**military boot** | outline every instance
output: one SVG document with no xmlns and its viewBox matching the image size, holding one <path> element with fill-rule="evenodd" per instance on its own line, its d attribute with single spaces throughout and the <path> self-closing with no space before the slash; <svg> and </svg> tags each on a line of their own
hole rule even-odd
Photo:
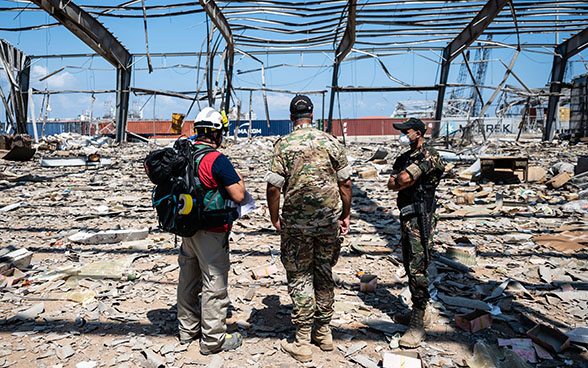
<svg viewBox="0 0 588 368">
<path fill-rule="evenodd" d="M 394 314 L 393 319 L 394 322 L 400 324 L 405 325 L 409 325 L 410 323 L 411 316 L 412 312 L 412 310 L 409 310 L 409 311 L 402 313 L 398 313 Z"/>
<path fill-rule="evenodd" d="M 312 341 L 316 343 L 320 348 L 321 350 L 326 351 L 331 351 L 334 349 L 332 335 L 331 330 L 328 323 L 317 323 L 315 329 L 312 333 L 311 337 Z"/>
<path fill-rule="evenodd" d="M 399 342 L 399 346 L 406 348 L 414 348 L 418 347 L 425 337 L 424 322 L 424 318 L 425 310 L 421 309 L 413 309 L 408 330 L 404 334 L 401 338 Z"/>
<path fill-rule="evenodd" d="M 281 340 L 281 347 L 284 351 L 288 353 L 295 359 L 301 362 L 307 362 L 312 360 L 312 351 L 310 345 L 310 340 L 311 336 L 312 326 L 308 326 L 300 327 L 297 326 L 296 335 L 296 341 L 292 343 L 288 343 L 287 340 Z"/>
<path fill-rule="evenodd" d="M 427 328 L 432 325 L 434 321 L 438 319 L 438 312 L 433 306 L 429 304 L 425 309 L 424 322 L 424 327 Z M 409 312 L 395 314 L 393 317 L 394 322 L 400 324 L 408 326 L 410 323 L 412 311 L 407 311 Z"/>
</svg>

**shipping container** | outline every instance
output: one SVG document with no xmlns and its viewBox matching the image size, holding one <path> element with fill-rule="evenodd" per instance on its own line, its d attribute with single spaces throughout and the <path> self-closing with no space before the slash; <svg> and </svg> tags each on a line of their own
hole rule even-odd
<svg viewBox="0 0 588 368">
<path fill-rule="evenodd" d="M 398 135 L 401 133 L 393 127 L 393 123 L 401 123 L 407 120 L 406 118 L 390 118 L 378 117 L 376 118 L 344 119 L 340 120 L 333 120 L 333 134 L 336 136 L 341 136 L 341 128 L 342 126 L 346 136 L 385 136 Z M 427 134 L 431 133 L 433 126 L 433 119 L 421 119 L 427 127 Z"/>
</svg>

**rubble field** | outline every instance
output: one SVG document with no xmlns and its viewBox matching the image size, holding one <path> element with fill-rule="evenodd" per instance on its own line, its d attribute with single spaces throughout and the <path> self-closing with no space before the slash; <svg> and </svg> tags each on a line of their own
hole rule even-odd
<svg viewBox="0 0 588 368">
<path fill-rule="evenodd" d="M 351 225 L 334 272 L 337 285 L 333 331 L 336 349 L 326 353 L 313 345 L 313 361 L 302 365 L 280 350 L 279 339 L 294 337 L 285 272 L 280 261 L 280 238 L 270 223 L 265 198 L 265 176 L 275 137 L 228 141 L 222 150 L 244 177 L 246 187 L 256 202 L 256 209 L 234 223 L 230 244 L 231 253 L 229 331 L 239 330 L 245 338 L 239 350 L 202 357 L 196 341 L 188 346 L 178 344 L 176 314 L 177 256 L 180 239 L 160 230 L 151 197 L 153 186 L 142 167 L 146 154 L 161 147 L 151 143 L 127 143 L 119 147 L 106 137 L 97 139 L 68 133 L 43 139 L 32 160 L 23 162 L 0 160 L 0 271 L 0 366 L 7 367 L 340 367 L 401 367 L 398 340 L 405 327 L 392 323 L 393 314 L 406 311 L 411 302 L 402 262 L 396 193 L 385 189 L 392 163 L 402 149 L 391 139 L 375 143 L 347 143 L 347 154 L 354 169 Z M 465 147 L 461 152 L 442 151 L 448 167 L 437 192 L 439 220 L 434 238 L 431 273 L 433 299 L 440 316 L 428 330 L 426 341 L 405 361 L 428 367 L 588 367 L 588 212 L 587 177 L 574 173 L 582 156 L 588 155 L 588 145 L 494 138 L 481 145 Z M 480 156 L 529 158 L 526 182 L 518 172 L 496 168 L 492 173 L 476 157 Z"/>
</svg>

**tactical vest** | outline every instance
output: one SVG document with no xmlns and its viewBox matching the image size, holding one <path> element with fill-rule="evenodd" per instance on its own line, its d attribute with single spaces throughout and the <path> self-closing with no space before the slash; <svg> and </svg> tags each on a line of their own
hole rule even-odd
<svg viewBox="0 0 588 368">
<path fill-rule="evenodd" d="M 424 202 L 427 213 L 431 213 L 434 209 L 435 203 L 435 192 L 437 184 L 432 184 L 430 178 L 431 174 L 427 174 L 423 173 L 416 181 L 413 185 L 400 191 L 398 195 L 398 204 L 399 210 L 407 206 Z M 408 166 L 414 162 L 418 162 L 423 160 L 423 153 L 419 152 L 414 160 L 410 160 L 410 157 L 405 161 L 401 171 L 405 170 Z"/>
</svg>

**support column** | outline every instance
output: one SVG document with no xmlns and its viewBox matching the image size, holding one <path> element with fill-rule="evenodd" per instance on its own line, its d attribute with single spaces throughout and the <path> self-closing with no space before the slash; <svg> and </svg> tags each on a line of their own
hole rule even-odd
<svg viewBox="0 0 588 368">
<path fill-rule="evenodd" d="M 225 94 L 225 102 L 224 111 L 228 114 L 230 110 L 230 103 L 232 84 L 233 65 L 234 59 L 234 53 L 232 47 L 229 51 L 225 60 L 226 85 Z"/>
<path fill-rule="evenodd" d="M 548 103 L 547 116 L 542 138 L 543 141 L 551 141 L 553 138 L 555 128 L 554 123 L 554 118 L 555 118 L 560 97 L 559 94 L 561 91 L 561 84 L 565 74 L 565 70 L 567 62 L 567 58 L 564 59 L 563 56 L 557 55 L 557 50 L 555 54 L 551 74 L 550 95 Z"/>
<path fill-rule="evenodd" d="M 20 110 L 17 114 L 17 133 L 24 134 L 28 134 L 26 126 L 27 122 L 28 98 L 28 93 L 30 81 L 30 68 L 31 60 L 29 56 L 25 56 L 24 61 L 21 65 L 22 65 L 22 69 L 18 72 L 18 81 L 19 87 L 18 96 L 20 107 L 18 110 Z"/>
<path fill-rule="evenodd" d="M 332 133 L 332 121 L 334 106 L 334 101 L 336 90 L 338 86 L 338 77 L 339 63 L 335 62 L 333 66 L 333 73 L 331 87 L 331 91 L 329 103 L 329 109 L 327 125 L 327 130 L 325 130 L 329 133 Z"/>
<path fill-rule="evenodd" d="M 199 2 L 216 27 L 218 28 L 226 42 L 227 53 L 225 61 L 225 72 L 227 85 L 226 86 L 224 99 L 225 103 L 224 109 L 228 113 L 230 105 L 230 97 L 232 86 L 232 77 L 234 58 L 234 42 L 230 26 L 227 20 L 214 0 L 199 0 Z M 209 55 L 210 63 L 206 65 L 209 70 L 210 74 L 206 74 L 209 79 L 208 87 L 209 103 L 213 103 L 209 106 L 214 106 L 214 96 L 211 97 L 212 63 L 213 65 L 214 55 L 210 55 L 210 50 Z M 208 41 L 210 44 L 210 39 Z"/>
<path fill-rule="evenodd" d="M 348 12 L 346 28 L 340 44 L 337 47 L 334 60 L 330 99 L 327 126 L 327 132 L 332 133 L 332 118 L 333 114 L 335 93 L 337 94 L 339 65 L 347 55 L 351 51 L 355 41 L 356 15 L 356 6 L 357 0 L 348 0 Z"/>
<path fill-rule="evenodd" d="M 0 94 L 4 104 L 6 105 L 6 115 L 12 123 L 16 133 L 21 134 L 26 134 L 27 107 L 26 102 L 28 98 L 27 94 L 28 90 L 30 70 L 30 58 L 25 55 L 22 51 L 14 47 L 4 40 L 0 40 L 0 64 L 3 68 L 9 83 L 10 88 L 10 92 L 7 98 L 3 93 Z M 10 103 L 10 108 L 7 107 Z"/>
<path fill-rule="evenodd" d="M 446 84 L 448 80 L 449 71 L 451 63 L 448 57 L 448 51 L 449 50 L 445 49 L 443 55 L 443 59 L 442 63 L 439 83 L 438 96 L 436 104 L 436 107 L 432 133 L 432 137 L 435 138 L 439 136 L 443 109 L 444 97 L 446 89 Z"/>
<path fill-rule="evenodd" d="M 548 109 L 547 118 L 543 133 L 543 141 L 552 141 L 554 133 L 554 121 L 559 100 L 559 94 L 561 91 L 561 86 L 565 74 L 565 70 L 567 62 L 571 57 L 588 47 L 588 27 L 560 44 L 555 48 L 555 52 L 551 75 L 550 96 L 548 104 Z"/>
<path fill-rule="evenodd" d="M 461 31 L 459 35 L 446 46 L 443 53 L 443 58 L 439 86 L 439 91 L 435 115 L 435 119 L 432 137 L 436 138 L 439 134 L 443 108 L 444 97 L 449 71 L 451 61 L 460 54 L 479 37 L 492 22 L 509 0 L 488 0 L 488 1 L 466 27 Z"/>
<path fill-rule="evenodd" d="M 65 2 L 61 0 L 30 0 L 54 18 L 87 45 L 95 51 L 117 69 L 116 115 L 116 138 L 117 142 L 122 143 L 125 139 L 129 97 L 129 89 L 131 77 L 131 67 L 132 57 L 123 45 L 95 18 L 79 7 L 72 1 Z"/>
<path fill-rule="evenodd" d="M 125 142 L 126 138 L 128 111 L 129 99 L 129 89 L 131 78 L 131 66 L 129 66 L 125 69 L 121 67 L 117 68 L 117 79 L 116 102 L 116 141 L 119 143 Z"/>
</svg>

